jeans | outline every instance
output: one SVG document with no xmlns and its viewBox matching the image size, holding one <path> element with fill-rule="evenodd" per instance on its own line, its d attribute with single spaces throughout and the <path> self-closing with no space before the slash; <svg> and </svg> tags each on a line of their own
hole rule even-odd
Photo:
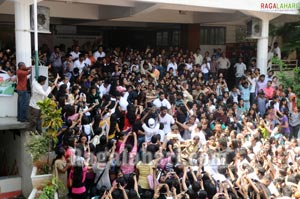
<svg viewBox="0 0 300 199">
<path fill-rule="evenodd" d="M 291 138 L 295 138 L 298 139 L 300 135 L 298 135 L 299 129 L 300 129 L 300 125 L 295 125 L 297 126 L 290 126 L 290 136 Z"/>
<path fill-rule="evenodd" d="M 255 103 L 256 93 L 254 92 L 255 93 L 250 93 L 250 104 L 251 106 Z"/>
<path fill-rule="evenodd" d="M 18 95 L 17 113 L 17 120 L 23 122 L 27 120 L 28 112 L 29 99 L 29 95 L 28 91 L 17 91 Z"/>
<path fill-rule="evenodd" d="M 244 106 L 247 112 L 248 110 L 249 112 L 250 106 L 250 101 L 248 100 L 246 101 L 244 101 Z"/>
<path fill-rule="evenodd" d="M 203 78 L 207 83 L 209 79 L 209 73 L 203 73 Z"/>
</svg>

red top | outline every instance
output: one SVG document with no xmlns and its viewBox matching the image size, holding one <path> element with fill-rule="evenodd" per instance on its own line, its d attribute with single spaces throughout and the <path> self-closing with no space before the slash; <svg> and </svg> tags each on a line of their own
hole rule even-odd
<svg viewBox="0 0 300 199">
<path fill-rule="evenodd" d="M 27 75 L 30 73 L 28 68 L 27 70 L 18 69 L 16 74 L 17 74 L 18 83 L 16 89 L 19 91 L 27 91 Z"/>
</svg>

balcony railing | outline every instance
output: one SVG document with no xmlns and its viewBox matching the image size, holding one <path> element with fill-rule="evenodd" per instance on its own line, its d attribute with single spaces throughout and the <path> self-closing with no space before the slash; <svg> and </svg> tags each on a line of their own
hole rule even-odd
<svg viewBox="0 0 300 199">
<path fill-rule="evenodd" d="M 279 71 L 286 71 L 291 70 L 297 67 L 298 67 L 298 62 L 299 64 L 298 60 L 280 60 L 279 62 L 281 63 L 273 63 L 269 69 L 268 67 L 268 70 Z"/>
</svg>

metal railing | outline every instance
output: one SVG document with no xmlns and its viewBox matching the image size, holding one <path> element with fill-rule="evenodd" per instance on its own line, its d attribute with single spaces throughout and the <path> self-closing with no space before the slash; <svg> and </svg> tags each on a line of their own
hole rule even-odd
<svg viewBox="0 0 300 199">
<path fill-rule="evenodd" d="M 298 67 L 298 60 L 279 60 L 282 61 L 282 64 L 272 64 L 269 70 L 278 71 L 286 71 L 291 70 L 297 67 Z"/>
</svg>

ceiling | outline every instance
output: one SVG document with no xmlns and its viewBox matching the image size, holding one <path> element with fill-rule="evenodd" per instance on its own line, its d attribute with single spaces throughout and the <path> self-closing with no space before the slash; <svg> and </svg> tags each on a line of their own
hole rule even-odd
<svg viewBox="0 0 300 199">
<path fill-rule="evenodd" d="M 38 0 L 40 6 L 46 6 L 50 8 L 51 23 L 56 24 L 84 25 L 97 26 L 140 26 L 145 27 L 163 23 L 170 24 L 211 24 L 218 23 L 235 25 L 242 25 L 253 15 L 257 14 L 267 16 L 272 15 L 271 19 L 275 18 L 281 15 L 281 22 L 293 20 L 299 20 L 299 15 L 288 15 L 285 13 L 273 13 L 263 12 L 258 8 L 261 1 L 255 0 L 240 1 L 224 0 L 164 0 L 43 0 Z M 2 23 L 6 21 L 13 21 L 14 7 L 14 2 L 18 0 L 0 0 L 0 17 Z M 33 3 L 33 0 L 19 0 L 23 2 Z"/>
</svg>

